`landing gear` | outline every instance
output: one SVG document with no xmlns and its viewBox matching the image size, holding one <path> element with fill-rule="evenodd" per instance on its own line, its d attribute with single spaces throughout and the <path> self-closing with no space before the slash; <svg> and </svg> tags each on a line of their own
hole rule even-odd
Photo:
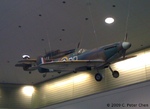
<svg viewBox="0 0 150 109">
<path fill-rule="evenodd" d="M 103 77 L 102 76 L 100 73 L 96 73 L 98 74 L 95 74 L 95 77 L 96 81 L 101 81 Z"/>
<path fill-rule="evenodd" d="M 31 71 L 28 73 L 31 74 Z"/>
<path fill-rule="evenodd" d="M 100 81 L 104 78 L 103 77 L 101 73 L 100 74 L 97 68 L 97 73 L 95 75 L 95 79 L 96 81 Z M 110 71 L 112 72 L 112 76 L 115 78 L 118 78 L 119 76 L 119 72 L 115 70 L 114 72 L 110 66 L 109 67 Z"/>
<path fill-rule="evenodd" d="M 119 76 L 119 72 L 117 71 L 113 71 L 112 75 L 113 75 L 114 78 L 118 78 Z"/>
<path fill-rule="evenodd" d="M 109 66 L 110 71 L 112 72 L 112 75 L 114 78 L 118 78 L 119 76 L 119 72 L 117 71 L 113 71 L 111 67 Z"/>
<path fill-rule="evenodd" d="M 98 69 L 97 68 L 97 73 L 95 75 L 95 80 L 97 81 L 101 81 L 103 78 L 101 72 L 100 74 Z"/>
</svg>

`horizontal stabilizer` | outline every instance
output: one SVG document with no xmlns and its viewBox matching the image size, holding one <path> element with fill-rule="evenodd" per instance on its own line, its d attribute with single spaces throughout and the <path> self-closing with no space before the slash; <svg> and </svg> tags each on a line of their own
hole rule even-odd
<svg viewBox="0 0 150 109">
<path fill-rule="evenodd" d="M 36 62 L 36 59 L 26 59 L 18 61 L 19 62 Z"/>
<path fill-rule="evenodd" d="M 36 59 L 26 59 L 18 61 L 18 63 L 14 65 L 17 67 L 18 67 L 31 66 L 36 64 Z"/>
<path fill-rule="evenodd" d="M 31 64 L 27 64 L 19 63 L 14 65 L 17 67 L 22 67 L 26 65 L 30 65 Z"/>
<path fill-rule="evenodd" d="M 28 71 L 33 71 L 38 69 L 38 66 L 34 66 L 36 67 L 32 67 L 28 68 Z"/>
</svg>

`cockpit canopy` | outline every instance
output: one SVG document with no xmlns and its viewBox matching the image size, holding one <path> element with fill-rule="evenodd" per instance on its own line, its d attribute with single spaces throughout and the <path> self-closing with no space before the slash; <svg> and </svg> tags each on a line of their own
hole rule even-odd
<svg viewBox="0 0 150 109">
<path fill-rule="evenodd" d="M 78 50 L 77 53 L 77 54 L 81 54 L 85 52 L 86 51 L 88 50 L 82 48 Z"/>
</svg>

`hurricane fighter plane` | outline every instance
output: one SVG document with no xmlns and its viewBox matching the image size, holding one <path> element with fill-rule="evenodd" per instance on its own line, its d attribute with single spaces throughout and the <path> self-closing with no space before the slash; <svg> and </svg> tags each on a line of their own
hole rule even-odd
<svg viewBox="0 0 150 109">
<path fill-rule="evenodd" d="M 96 81 L 101 81 L 103 77 L 101 73 L 100 74 L 99 69 L 109 68 L 112 73 L 112 75 L 114 78 L 118 78 L 119 76 L 119 72 L 115 70 L 112 70 L 111 66 L 110 65 L 115 61 L 120 60 L 120 58 L 123 58 L 124 60 L 126 51 L 127 50 L 131 47 L 131 43 L 126 41 L 122 41 L 124 42 L 118 42 L 111 44 L 107 45 L 97 48 L 91 50 L 81 49 L 76 50 L 74 49 L 66 51 L 61 51 L 59 50 L 53 51 L 42 57 L 38 57 L 37 59 L 24 59 L 18 62 L 15 66 L 18 67 L 22 67 L 23 69 L 23 70 L 31 72 L 32 71 L 37 70 L 41 73 L 44 73 L 43 77 L 45 77 L 47 72 L 59 72 L 57 73 L 66 72 L 74 72 L 90 70 L 92 69 L 97 70 L 97 74 L 96 72 L 95 76 Z"/>
</svg>

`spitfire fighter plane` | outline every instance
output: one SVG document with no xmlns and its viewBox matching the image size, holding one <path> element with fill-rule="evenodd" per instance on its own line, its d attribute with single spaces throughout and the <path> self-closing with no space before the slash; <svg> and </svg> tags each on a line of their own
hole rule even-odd
<svg viewBox="0 0 150 109">
<path fill-rule="evenodd" d="M 109 68 L 112 73 L 112 75 L 114 78 L 118 78 L 119 76 L 119 72 L 115 70 L 111 70 L 113 69 L 109 66 L 115 61 L 120 60 L 120 58 L 124 59 L 125 57 L 126 50 L 127 50 L 131 47 L 131 43 L 129 42 L 124 41 L 122 42 L 118 42 L 90 50 L 80 49 L 76 50 L 74 49 L 66 51 L 62 51 L 58 50 L 49 52 L 49 53 L 42 57 L 43 56 L 36 58 L 38 59 L 24 59 L 18 62 L 15 66 L 18 67 L 22 67 L 23 69 L 23 70 L 31 72 L 32 71 L 37 70 L 41 73 L 44 73 L 43 77 L 45 77 L 47 72 L 59 72 L 57 73 L 66 72 L 76 72 L 80 71 L 93 70 L 91 69 L 97 70 L 97 74 L 96 72 L 95 76 L 96 81 L 101 81 L 103 77 L 101 73 L 100 74 L 99 69 Z"/>
</svg>

